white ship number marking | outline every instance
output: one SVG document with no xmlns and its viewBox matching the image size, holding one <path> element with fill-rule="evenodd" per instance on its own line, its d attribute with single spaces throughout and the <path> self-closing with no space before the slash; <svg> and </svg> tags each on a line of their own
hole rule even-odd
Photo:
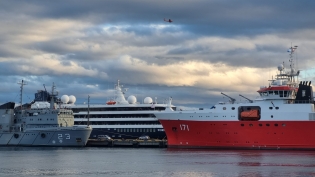
<svg viewBox="0 0 315 177">
<path fill-rule="evenodd" d="M 70 134 L 65 134 L 66 138 L 66 139 L 70 139 Z"/>
<path fill-rule="evenodd" d="M 63 139 L 63 135 L 62 134 L 58 134 L 58 139 L 61 140 Z M 65 139 L 70 139 L 70 134 L 63 134 L 65 135 Z"/>
<path fill-rule="evenodd" d="M 180 129 L 183 131 L 189 131 L 189 126 L 185 124 L 180 124 Z"/>
</svg>

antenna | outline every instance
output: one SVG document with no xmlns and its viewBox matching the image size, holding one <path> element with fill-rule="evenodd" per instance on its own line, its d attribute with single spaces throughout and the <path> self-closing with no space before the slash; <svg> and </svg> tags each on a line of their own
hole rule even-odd
<svg viewBox="0 0 315 177">
<path fill-rule="evenodd" d="M 43 85 L 46 92 L 47 92 L 45 85 L 44 83 Z"/>
<path fill-rule="evenodd" d="M 25 80 L 23 80 L 17 84 L 21 85 L 20 88 L 20 107 L 22 111 L 23 99 L 23 86 L 28 84 L 23 81 Z"/>
<path fill-rule="evenodd" d="M 234 104 L 235 101 L 237 101 L 233 98 L 221 92 L 221 94 L 229 98 L 232 104 Z"/>
</svg>

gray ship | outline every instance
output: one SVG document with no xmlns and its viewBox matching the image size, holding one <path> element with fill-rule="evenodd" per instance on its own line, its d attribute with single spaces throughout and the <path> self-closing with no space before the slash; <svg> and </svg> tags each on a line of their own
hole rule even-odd
<svg viewBox="0 0 315 177">
<path fill-rule="evenodd" d="M 42 104 L 38 102 L 33 102 L 29 105 L 22 105 L 22 100 L 23 86 L 25 84 L 22 80 L 21 87 L 21 105 L 15 108 L 15 103 L 10 102 L 0 105 L 0 146 L 55 146 L 53 147 L 85 146 L 91 133 L 92 129 L 90 126 L 84 125 L 74 125 L 74 118 L 72 110 L 60 108 L 54 102 L 54 98 L 58 93 L 54 91 L 55 87 L 53 84 L 52 89 L 50 103 L 49 105 Z"/>
</svg>

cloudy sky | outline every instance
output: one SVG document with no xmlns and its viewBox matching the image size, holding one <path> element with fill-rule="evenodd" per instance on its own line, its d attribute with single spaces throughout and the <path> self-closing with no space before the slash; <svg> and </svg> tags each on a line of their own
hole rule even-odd
<svg viewBox="0 0 315 177">
<path fill-rule="evenodd" d="M 91 95 L 91 103 L 104 103 L 114 96 L 113 88 L 118 79 L 129 89 L 125 96 L 136 95 L 139 101 L 148 95 L 161 101 L 172 95 L 174 105 L 195 106 L 209 106 L 221 101 L 228 101 L 219 92 L 223 92 L 241 101 L 245 101 L 237 95 L 241 94 L 253 99 L 258 96 L 257 91 L 261 85 L 269 85 L 267 80 L 277 73 L 277 66 L 283 62 L 288 65 L 289 56 L 287 50 L 292 45 L 299 45 L 297 53 L 298 69 L 302 70 L 300 79 L 314 81 L 315 52 L 315 1 L 309 0 L 266 0 L 262 1 L 244 0 L 235 1 L 219 0 L 182 0 L 162 1 L 140 0 L 111 0 L 68 1 L 18 0 L 14 1 L 0 1 L 0 57 L 1 87 L 0 102 L 12 101 L 19 102 L 19 83 L 22 79 L 27 82 L 23 99 L 26 103 L 33 100 L 35 91 L 44 89 L 43 84 L 49 89 L 54 81 L 60 94 L 75 95 L 79 104 L 87 101 L 87 95 Z M 171 18 L 173 23 L 163 22 L 164 18 Z"/>
</svg>

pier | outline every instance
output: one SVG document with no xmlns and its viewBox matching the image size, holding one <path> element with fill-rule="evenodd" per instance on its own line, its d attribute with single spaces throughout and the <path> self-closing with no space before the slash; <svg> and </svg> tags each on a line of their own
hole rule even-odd
<svg viewBox="0 0 315 177">
<path fill-rule="evenodd" d="M 138 148 L 143 147 L 162 148 L 166 148 L 167 146 L 167 140 L 151 139 L 147 140 L 129 139 L 121 139 L 103 140 L 93 139 L 89 139 L 86 146 L 91 147 L 134 147 Z"/>
</svg>

